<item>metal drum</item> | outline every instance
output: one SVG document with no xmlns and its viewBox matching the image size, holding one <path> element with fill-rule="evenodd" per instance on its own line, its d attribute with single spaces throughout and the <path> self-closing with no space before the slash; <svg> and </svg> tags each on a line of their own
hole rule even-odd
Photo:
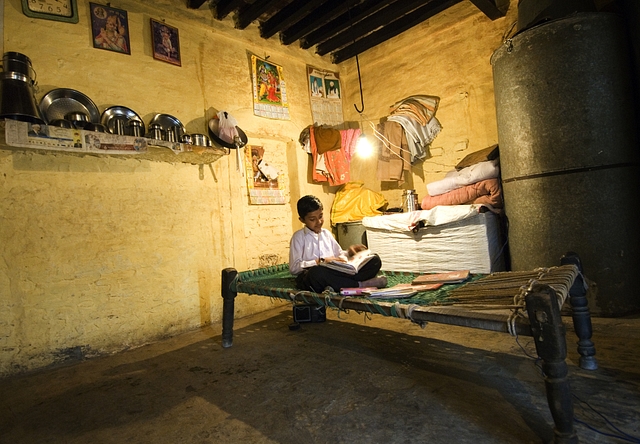
<svg viewBox="0 0 640 444">
<path fill-rule="evenodd" d="M 336 223 L 337 236 L 337 240 L 342 249 L 346 249 L 355 244 L 360 244 L 367 245 L 366 230 L 361 221 L 357 221 L 353 222 Z"/>
<path fill-rule="evenodd" d="M 493 53 L 492 59 L 505 209 L 509 224 L 509 241 L 512 270 L 521 270 L 557 265 L 561 256 L 568 251 L 575 251 L 582 258 L 586 277 L 594 282 L 597 308 L 603 315 L 617 315 L 640 309 L 640 299 L 634 277 L 640 261 L 640 241 L 637 210 L 640 194 L 640 175 L 638 137 L 634 124 L 635 108 L 630 56 L 624 22 L 618 15 L 603 13 L 582 13 L 569 18 L 549 22 L 518 34 Z"/>
</svg>

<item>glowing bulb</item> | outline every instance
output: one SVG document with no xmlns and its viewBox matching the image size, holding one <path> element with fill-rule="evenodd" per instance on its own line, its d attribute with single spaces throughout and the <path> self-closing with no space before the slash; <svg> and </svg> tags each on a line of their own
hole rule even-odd
<svg viewBox="0 0 640 444">
<path fill-rule="evenodd" d="M 363 133 L 358 139 L 356 146 L 356 152 L 359 157 L 367 158 L 371 156 L 373 151 L 373 147 L 367 138 Z"/>
</svg>

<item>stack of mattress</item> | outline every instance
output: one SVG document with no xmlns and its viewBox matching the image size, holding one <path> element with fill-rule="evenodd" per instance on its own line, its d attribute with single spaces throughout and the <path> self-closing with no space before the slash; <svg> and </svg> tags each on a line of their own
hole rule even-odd
<svg viewBox="0 0 640 444">
<path fill-rule="evenodd" d="M 462 270 L 469 270 L 473 273 L 487 274 L 496 271 L 504 271 L 503 249 L 498 216 L 481 205 L 457 205 L 453 206 L 439 206 L 429 210 L 370 217 L 365 217 L 362 222 L 365 228 L 369 248 L 381 257 L 383 271 L 402 271 L 428 273 Z"/>
</svg>

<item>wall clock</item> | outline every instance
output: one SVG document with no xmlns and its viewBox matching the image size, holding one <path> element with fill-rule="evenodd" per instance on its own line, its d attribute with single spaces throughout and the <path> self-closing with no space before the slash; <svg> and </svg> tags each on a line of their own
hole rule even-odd
<svg viewBox="0 0 640 444">
<path fill-rule="evenodd" d="M 78 19 L 77 0 L 22 0 L 22 5 L 23 13 L 29 17 L 53 20 L 74 23 L 78 23 Z"/>
</svg>

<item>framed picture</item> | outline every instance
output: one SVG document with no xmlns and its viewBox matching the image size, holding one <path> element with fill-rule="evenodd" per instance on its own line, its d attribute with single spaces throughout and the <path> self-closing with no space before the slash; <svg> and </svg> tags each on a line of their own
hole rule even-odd
<svg viewBox="0 0 640 444">
<path fill-rule="evenodd" d="M 129 31 L 128 17 L 126 11 L 109 7 L 111 6 L 90 3 L 92 33 L 93 41 L 93 47 L 123 53 L 130 54 Z"/>
<path fill-rule="evenodd" d="M 152 44 L 153 58 L 160 60 L 179 66 L 181 65 L 178 29 L 165 24 L 165 23 L 151 19 Z"/>
</svg>

